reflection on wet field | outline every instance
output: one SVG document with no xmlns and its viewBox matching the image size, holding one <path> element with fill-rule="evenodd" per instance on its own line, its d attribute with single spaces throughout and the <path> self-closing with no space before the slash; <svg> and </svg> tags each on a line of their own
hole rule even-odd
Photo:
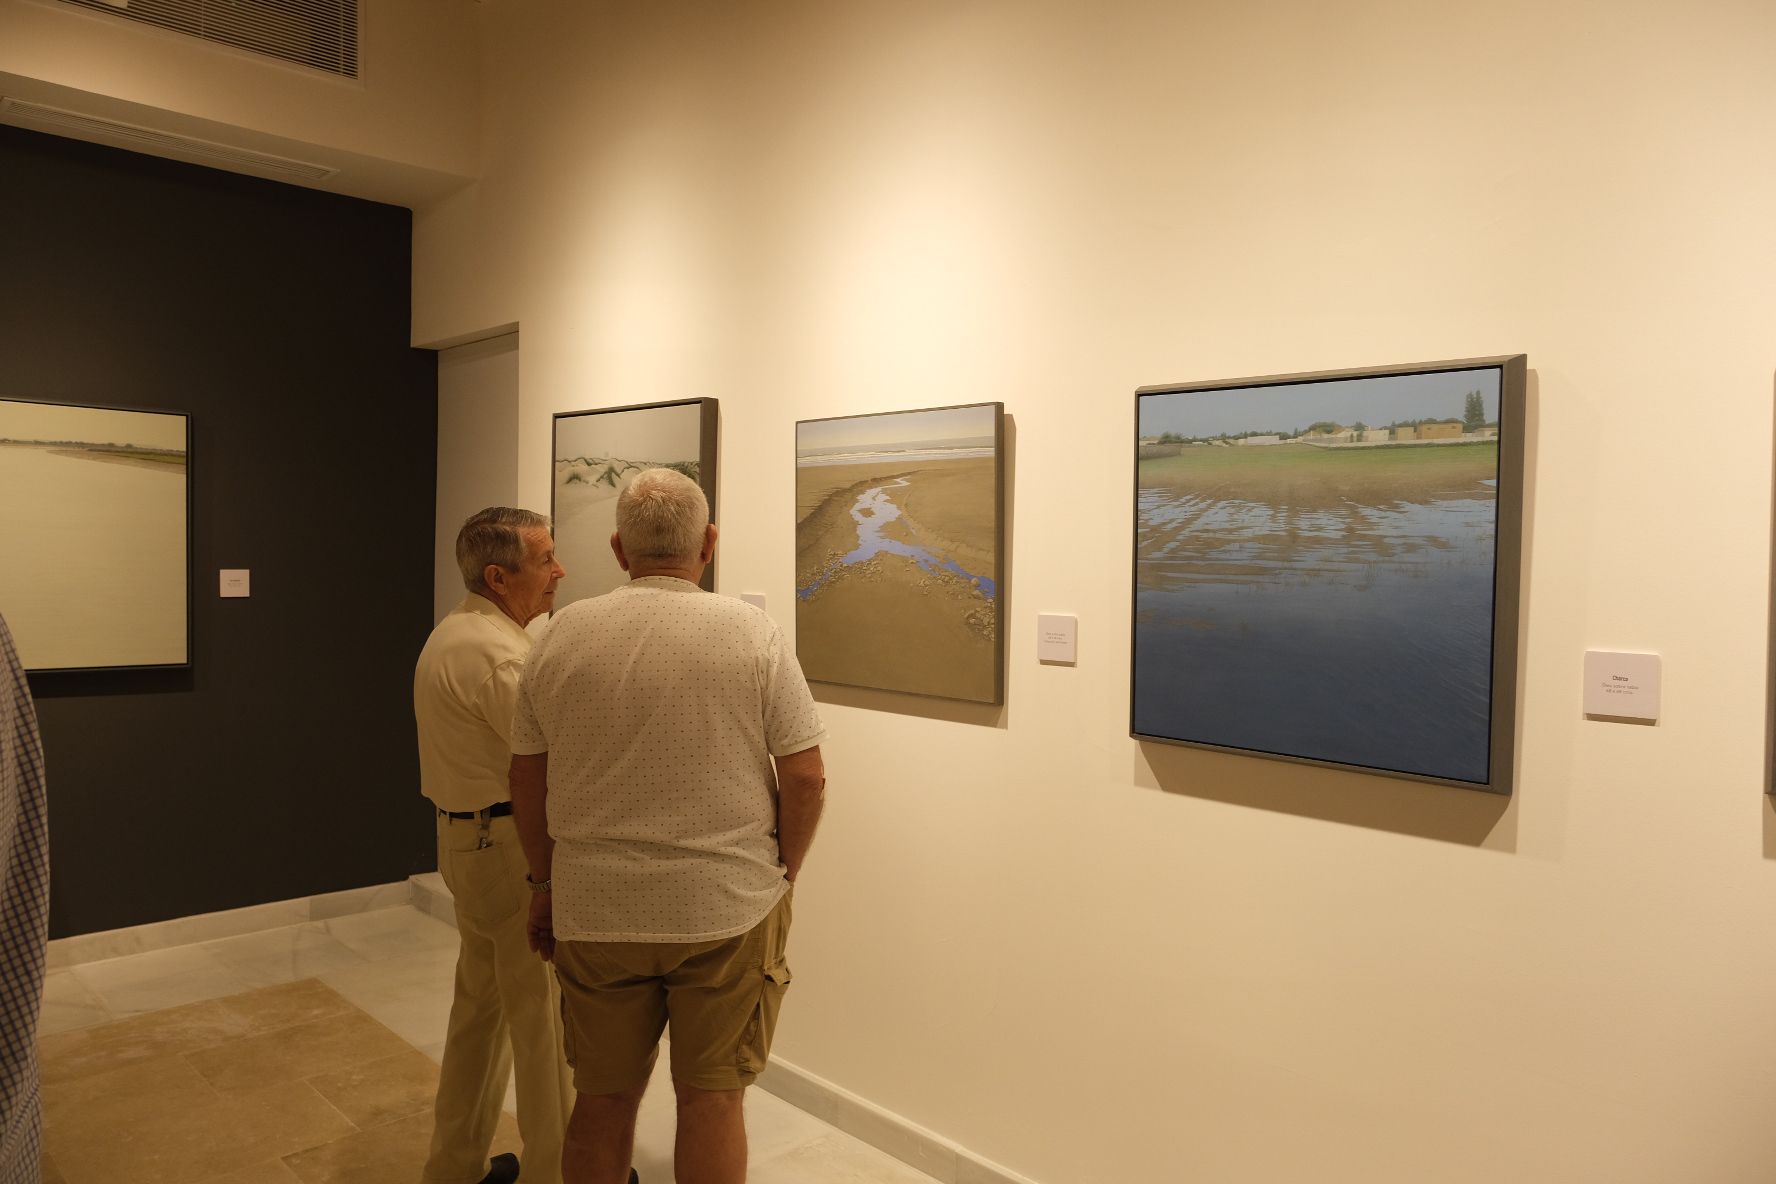
<svg viewBox="0 0 1776 1184">
<path fill-rule="evenodd" d="M 1135 731 L 1145 734 L 1475 781 L 1487 780 L 1496 499 L 1470 494 L 1426 501 L 1316 503 L 1309 507 L 1216 497 L 1167 486 L 1148 486 L 1138 496 Z"/>
</svg>

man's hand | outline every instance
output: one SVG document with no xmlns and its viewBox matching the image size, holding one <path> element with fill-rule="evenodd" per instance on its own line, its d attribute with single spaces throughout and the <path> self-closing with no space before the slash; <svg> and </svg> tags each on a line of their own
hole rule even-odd
<svg viewBox="0 0 1776 1184">
<path fill-rule="evenodd" d="M 540 955 L 545 962 L 552 962 L 555 946 L 552 924 L 552 895 L 546 891 L 531 896 L 527 925 L 527 935 L 529 948 Z"/>
</svg>

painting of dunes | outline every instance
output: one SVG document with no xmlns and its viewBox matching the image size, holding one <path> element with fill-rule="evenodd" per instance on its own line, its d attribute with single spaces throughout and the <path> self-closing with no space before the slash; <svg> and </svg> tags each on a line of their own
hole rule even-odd
<svg viewBox="0 0 1776 1184">
<path fill-rule="evenodd" d="M 0 399 L 0 556 L 0 603 L 26 668 L 32 671 L 181 666 L 189 663 L 188 422 L 186 415 Z"/>
<path fill-rule="evenodd" d="M 797 651 L 805 673 L 810 680 L 989 703 L 1002 702 L 1002 403 L 803 421 L 796 425 Z"/>
<path fill-rule="evenodd" d="M 1518 540 L 1520 535 L 1524 358 L 1517 357 L 1144 389 L 1137 394 L 1135 557 L 1131 731 L 1134 735 L 1508 792 L 1513 738 Z"/>
<path fill-rule="evenodd" d="M 628 580 L 610 549 L 617 495 L 641 472 L 650 468 L 671 468 L 699 481 L 715 514 L 718 407 L 716 399 L 688 400 L 555 414 L 554 418 L 552 508 L 556 556 L 568 574 L 558 584 L 554 608 L 614 590 Z M 713 589 L 714 563 L 704 575 L 703 587 Z"/>
</svg>

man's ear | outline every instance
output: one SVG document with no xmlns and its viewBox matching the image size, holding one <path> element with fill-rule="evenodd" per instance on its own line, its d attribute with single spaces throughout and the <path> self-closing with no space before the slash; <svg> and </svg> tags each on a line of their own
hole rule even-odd
<svg viewBox="0 0 1776 1184">
<path fill-rule="evenodd" d="M 610 538 L 610 543 L 613 553 L 620 568 L 626 573 L 631 569 L 621 543 L 618 532 L 613 532 Z"/>
<path fill-rule="evenodd" d="M 484 584 L 491 589 L 504 589 L 506 582 L 506 574 L 502 568 L 496 564 L 489 564 L 484 569 L 483 574 Z"/>
<path fill-rule="evenodd" d="M 699 559 L 702 564 L 707 565 L 713 558 L 715 548 L 718 535 L 717 527 L 712 523 L 706 526 L 704 540 Z"/>
</svg>

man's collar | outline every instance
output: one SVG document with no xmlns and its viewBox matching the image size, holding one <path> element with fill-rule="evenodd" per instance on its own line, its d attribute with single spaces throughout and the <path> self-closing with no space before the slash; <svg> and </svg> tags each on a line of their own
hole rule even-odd
<svg viewBox="0 0 1776 1184">
<path fill-rule="evenodd" d="M 681 591 L 702 591 L 701 587 L 695 582 L 676 576 L 662 574 L 637 577 L 630 580 L 626 587 L 643 586 Z"/>
</svg>

